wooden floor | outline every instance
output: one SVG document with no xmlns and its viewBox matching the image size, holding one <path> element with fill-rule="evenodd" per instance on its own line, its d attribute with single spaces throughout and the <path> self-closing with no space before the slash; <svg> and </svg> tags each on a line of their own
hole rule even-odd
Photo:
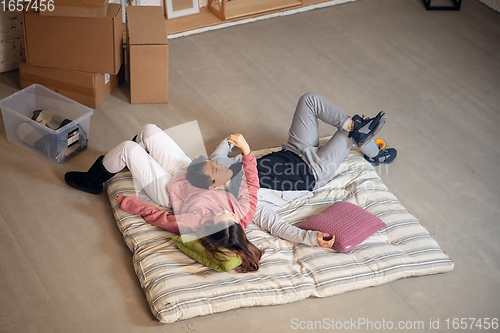
<svg viewBox="0 0 500 333">
<path fill-rule="evenodd" d="M 261 0 L 258 2 L 270 2 L 269 6 L 255 4 L 255 1 L 252 1 L 252 8 L 248 8 L 249 1 L 239 0 L 227 2 L 226 14 L 228 18 L 223 22 L 206 7 L 201 7 L 199 13 L 183 17 L 165 20 L 168 35 L 170 35 L 183 32 L 221 24 L 225 22 L 231 22 L 243 19 L 245 19 L 298 8 L 310 6 L 329 1 L 331 0 L 303 0 L 301 5 L 299 1 L 291 1 L 292 3 L 281 9 L 276 9 L 274 8 L 279 7 L 282 0 Z M 269 10 L 265 10 L 264 8 L 269 8 Z"/>
<path fill-rule="evenodd" d="M 460 12 L 427 12 L 421 0 L 360 0 L 294 15 L 169 40 L 169 104 L 129 104 L 129 85 L 125 81 L 90 117 L 88 149 L 57 167 L 8 142 L 3 119 L 0 115 L 0 333 L 358 333 L 366 332 L 493 333 L 492 324 L 500 314 L 500 15 L 476 0 L 463 1 Z M 133 256 L 117 227 L 107 195 L 93 195 L 72 189 L 63 182 L 66 171 L 86 171 L 97 158 L 125 140 L 131 140 L 144 124 L 154 123 L 164 130 L 196 120 L 209 154 L 229 133 L 242 133 L 253 150 L 278 146 L 286 140 L 298 98 L 305 92 L 317 92 L 350 114 L 372 116 L 384 109 L 389 120 L 377 136 L 399 151 L 395 162 L 375 168 L 386 185 L 405 208 L 420 221 L 455 264 L 454 271 L 444 274 L 409 278 L 331 297 L 315 297 L 285 305 L 245 308 L 163 324 L 156 322 L 133 267 Z M 18 71 L 0 73 L 0 100 L 20 90 Z M 482 318 L 483 328 L 454 329 L 455 318 Z M 355 323 L 358 329 L 325 329 L 333 323 Z M 296 325 L 319 322 L 326 325 L 317 329 L 297 329 Z M 396 329 L 399 325 L 424 323 L 425 329 Z M 332 135 L 337 129 L 323 124 L 319 136 Z M 370 329 L 383 322 L 394 324 L 394 329 Z M 361 170 L 352 169 L 352 180 Z M 307 275 L 308 266 L 297 268 Z M 359 317 L 367 322 L 361 328 Z M 204 274 L 194 268 L 192 274 Z"/>
<path fill-rule="evenodd" d="M 91 115 L 87 150 L 56 167 L 7 141 L 3 119 L 0 115 L 0 333 L 309 333 L 364 332 L 493 333 L 492 325 L 500 315 L 500 15 L 476 0 L 463 1 L 460 12 L 426 12 L 422 0 L 360 0 L 294 15 L 169 40 L 169 102 L 165 104 L 129 104 L 129 86 L 125 81 Z M 350 114 L 372 116 L 384 109 L 388 122 L 377 136 L 399 151 L 395 162 L 375 169 L 399 202 L 420 221 L 455 264 L 453 272 L 422 277 L 413 277 L 331 297 L 315 297 L 289 304 L 238 309 L 161 325 L 154 318 L 133 267 L 134 258 L 118 230 L 107 195 L 93 195 L 72 189 L 63 182 L 66 171 L 86 171 L 97 158 L 125 140 L 131 140 L 144 124 L 153 123 L 165 129 L 196 120 L 209 154 L 229 133 L 242 133 L 253 150 L 278 146 L 288 139 L 288 132 L 299 96 L 307 92 L 316 92 Z M 19 91 L 19 72 L 0 73 L 0 100 Z M 482 318 L 483 328 L 454 329 L 455 318 Z M 326 329 L 333 323 L 355 323 L 358 329 Z M 321 123 L 320 136 L 332 135 L 337 129 Z M 396 329 L 398 325 L 426 323 L 423 329 Z M 297 325 L 326 324 L 318 329 L 297 329 Z M 382 323 L 395 329 L 368 329 Z M 362 170 L 352 169 L 352 180 Z M 307 274 L 308 267 L 302 265 L 300 272 Z M 193 274 L 204 274 L 193 267 Z"/>
</svg>

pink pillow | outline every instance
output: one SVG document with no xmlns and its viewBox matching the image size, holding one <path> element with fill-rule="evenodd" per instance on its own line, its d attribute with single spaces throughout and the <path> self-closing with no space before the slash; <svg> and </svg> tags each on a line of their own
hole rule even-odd
<svg viewBox="0 0 500 333">
<path fill-rule="evenodd" d="M 301 223 L 298 227 L 305 230 L 310 230 L 328 233 L 330 236 L 335 235 L 335 241 L 332 249 L 339 252 L 345 252 L 353 248 L 382 228 L 386 227 L 386 224 L 379 218 L 360 207 L 354 204 L 347 202 L 336 202 L 322 212 Z"/>
</svg>

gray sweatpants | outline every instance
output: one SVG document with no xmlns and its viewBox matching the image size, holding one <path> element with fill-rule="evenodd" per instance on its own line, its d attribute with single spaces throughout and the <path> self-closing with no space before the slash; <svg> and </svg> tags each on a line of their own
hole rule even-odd
<svg viewBox="0 0 500 333">
<path fill-rule="evenodd" d="M 282 144 L 282 148 L 293 152 L 301 156 L 311 169 L 315 177 L 316 183 L 315 188 L 321 187 L 332 179 L 339 166 L 345 158 L 354 143 L 353 139 L 348 137 L 348 132 L 341 129 L 349 117 L 345 112 L 324 98 L 316 94 L 311 93 L 307 93 L 300 98 L 298 102 L 289 132 L 289 137 L 288 142 Z M 318 119 L 337 128 L 337 130 L 331 138 L 325 145 L 319 147 L 319 138 Z M 370 157 L 376 156 L 380 150 L 373 139 L 360 149 L 360 151 Z"/>
</svg>

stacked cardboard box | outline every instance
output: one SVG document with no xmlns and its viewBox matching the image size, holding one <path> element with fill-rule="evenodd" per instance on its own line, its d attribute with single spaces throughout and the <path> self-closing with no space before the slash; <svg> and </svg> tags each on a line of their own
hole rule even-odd
<svg viewBox="0 0 500 333">
<path fill-rule="evenodd" d="M 25 58 L 20 60 L 20 75 L 21 89 L 36 82 L 41 84 L 87 106 L 95 108 L 106 99 L 118 85 L 122 76 L 121 69 L 123 61 L 123 40 L 122 7 L 118 4 L 108 4 L 105 17 L 47 16 L 30 8 L 23 10 L 23 22 L 25 45 Z"/>
<path fill-rule="evenodd" d="M 158 6 L 129 6 L 127 9 L 127 42 L 131 103 L 168 103 L 168 42 L 164 16 L 162 7 Z"/>
<path fill-rule="evenodd" d="M 41 84 L 48 88 L 80 103 L 92 108 L 97 108 L 113 92 L 123 79 L 122 71 L 117 75 L 89 72 L 34 66 L 27 65 L 23 55 L 19 62 L 20 85 L 22 89 L 36 83 Z"/>
</svg>

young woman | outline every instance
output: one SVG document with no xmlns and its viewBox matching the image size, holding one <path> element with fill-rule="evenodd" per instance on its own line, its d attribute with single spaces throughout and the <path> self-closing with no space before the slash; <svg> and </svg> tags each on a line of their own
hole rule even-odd
<svg viewBox="0 0 500 333">
<path fill-rule="evenodd" d="M 227 143 L 239 147 L 243 154 L 241 159 L 243 172 L 240 183 L 236 185 L 231 170 L 220 163 L 200 159 L 192 162 L 170 137 L 155 125 L 146 125 L 137 137 L 137 142 L 127 141 L 120 144 L 104 156 L 99 157 L 88 172 L 68 172 L 64 177 L 69 186 L 94 194 L 102 193 L 102 183 L 127 166 L 135 178 L 154 201 L 161 205 L 172 207 L 176 215 L 171 215 L 167 212 L 140 201 L 135 197 L 117 195 L 116 200 L 124 211 L 142 216 L 148 223 L 175 233 L 195 232 L 209 252 L 216 253 L 226 248 L 239 255 L 243 262 L 238 271 L 243 272 L 250 272 L 258 270 L 261 251 L 248 241 L 244 231 L 252 220 L 255 213 L 259 184 L 256 167 L 256 160 L 242 134 L 233 134 L 227 138 Z M 193 185 L 187 178 L 191 173 L 198 174 L 207 181 L 203 187 Z M 236 197 L 227 190 L 231 189 L 234 193 L 234 187 L 238 188 Z"/>
</svg>

